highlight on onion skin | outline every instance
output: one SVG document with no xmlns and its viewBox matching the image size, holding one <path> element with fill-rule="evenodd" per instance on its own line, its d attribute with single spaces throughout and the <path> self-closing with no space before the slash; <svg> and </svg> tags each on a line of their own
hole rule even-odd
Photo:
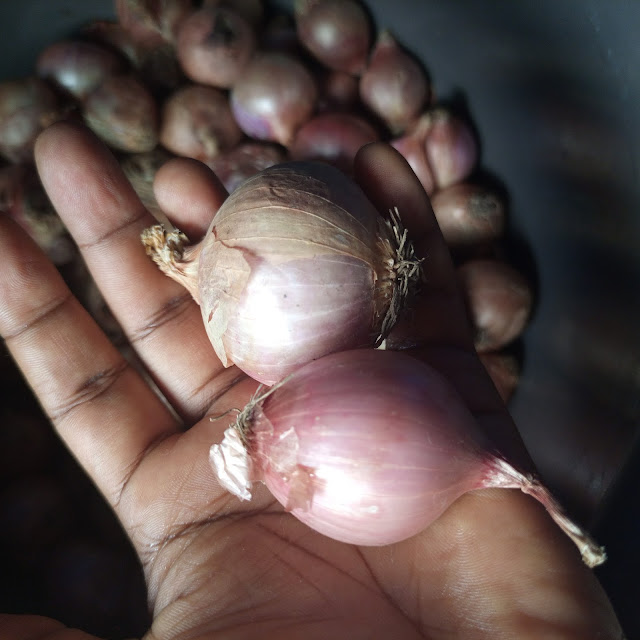
<svg viewBox="0 0 640 640">
<path fill-rule="evenodd" d="M 299 128 L 296 135 L 288 149 L 293 160 L 300 160 L 323 161 L 335 166 L 347 174 L 351 174 L 355 155 L 362 146 L 380 139 L 380 135 L 370 123 L 362 118 L 353 114 L 336 112 L 317 115 Z"/>
<path fill-rule="evenodd" d="M 36 70 L 39 76 L 50 80 L 77 99 L 82 100 L 92 91 L 98 87 L 108 76 L 124 72 L 126 68 L 126 61 L 114 52 L 96 43 L 79 40 L 66 40 L 53 43 L 44 49 L 40 54 L 36 62 Z"/>
<path fill-rule="evenodd" d="M 34 76 L 0 83 L 0 155 L 12 162 L 32 161 L 35 140 L 41 131 L 63 117 L 66 111 L 52 88 L 44 80 Z"/>
<path fill-rule="evenodd" d="M 176 154 L 204 161 L 211 159 L 221 152 L 229 150 L 239 143 L 244 135 L 235 120 L 226 94 L 214 87 L 189 84 L 175 91 L 162 105 L 159 139 L 166 148 Z"/>
<path fill-rule="evenodd" d="M 356 0 L 296 0 L 294 5 L 297 33 L 301 42 L 317 60 L 329 68 L 349 73 L 358 76 L 365 68 L 371 45 L 371 26 L 369 17 L 362 4 Z"/>
<path fill-rule="evenodd" d="M 169 232 L 158 226 L 145 230 L 142 236 L 146 251 L 162 271 L 186 287 L 199 304 L 207 334 L 223 366 L 235 365 L 263 384 L 274 384 L 313 358 L 336 351 L 379 344 L 400 317 L 422 278 L 421 265 L 397 219 L 382 217 L 351 178 L 326 163 L 292 162 L 274 166 L 245 181 L 220 207 L 201 243 L 190 246 L 181 232 Z"/>
<path fill-rule="evenodd" d="M 158 142 L 159 126 L 158 108 L 155 99 L 145 85 L 131 75 L 121 75 L 108 77 L 96 90 L 89 94 L 83 105 L 83 116 L 86 123 L 97 135 L 113 148 L 129 152 L 143 152 L 152 150 Z"/>
<path fill-rule="evenodd" d="M 253 398 L 225 434 L 222 442 L 211 445 L 210 462 L 222 486 L 242 499 L 250 499 L 253 482 L 263 481 L 274 496 L 291 514 L 315 530 L 334 539 L 352 544 L 379 546 L 403 541 L 426 529 L 459 497 L 472 490 L 487 488 L 517 488 L 537 499 L 559 526 L 574 541 L 588 567 L 599 566 L 606 558 L 605 551 L 583 530 L 571 520 L 532 469 L 515 467 L 480 428 L 460 396 L 445 378 L 428 365 L 403 353 L 371 349 L 362 349 L 331 354 L 308 363 L 278 385 Z"/>
<path fill-rule="evenodd" d="M 492 259 L 477 259 L 467 261 L 458 267 L 457 271 L 475 332 L 475 345 L 478 352 L 498 350 L 512 342 L 522 334 L 531 315 L 533 304 L 533 294 L 530 282 L 516 269 L 504 261 Z"/>
<path fill-rule="evenodd" d="M 18 164 L 0 168 L 0 214 L 9 216 L 19 224 L 50 258 L 53 263 L 59 266 L 69 263 L 77 254 L 77 250 L 64 224 L 56 212 L 45 191 L 32 164 Z"/>
<path fill-rule="evenodd" d="M 503 199 L 493 190 L 481 185 L 466 182 L 462 182 L 448 187 L 435 192 L 431 198 L 431 204 L 439 226 L 447 243 L 451 247 L 466 247 L 490 243 L 500 238 L 504 234 L 506 219 L 505 204 Z"/>
<path fill-rule="evenodd" d="M 233 9 L 222 6 L 218 8 L 204 8 L 194 12 L 183 22 L 178 33 L 176 47 L 178 59 L 186 75 L 196 82 L 222 88 L 230 88 L 240 77 L 253 54 L 256 47 L 256 38 L 253 26 Z"/>
<path fill-rule="evenodd" d="M 423 68 L 413 56 L 403 50 L 389 31 L 385 30 L 379 36 L 372 52 L 367 66 L 360 79 L 359 91 L 363 103 L 387 125 L 393 135 L 399 135 L 422 113 L 429 99 L 430 93 L 430 83 Z"/>
<path fill-rule="evenodd" d="M 235 119 L 244 132 L 255 139 L 273 141 L 286 146 L 290 143 L 299 127 L 311 117 L 315 109 L 318 91 L 315 79 L 309 70 L 297 58 L 277 52 L 262 52 L 255 55 L 246 68 L 244 73 L 235 84 L 231 93 L 231 104 Z"/>
<path fill-rule="evenodd" d="M 235 191 L 245 180 L 270 167 L 284 162 L 289 159 L 286 151 L 282 146 L 272 143 L 248 140 L 240 143 L 234 148 L 206 161 L 207 165 L 211 168 L 229 193 Z"/>
</svg>

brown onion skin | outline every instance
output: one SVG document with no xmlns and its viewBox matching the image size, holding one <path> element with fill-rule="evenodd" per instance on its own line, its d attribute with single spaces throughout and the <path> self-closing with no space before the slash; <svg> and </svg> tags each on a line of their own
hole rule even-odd
<svg viewBox="0 0 640 640">
<path fill-rule="evenodd" d="M 357 152 L 362 146 L 380 139 L 378 132 L 368 121 L 356 115 L 338 112 L 319 114 L 300 127 L 289 149 L 292 160 L 300 160 L 323 161 L 333 165 L 348 174 L 352 173 L 353 161 Z"/>
<path fill-rule="evenodd" d="M 256 37 L 252 25 L 244 18 L 232 9 L 223 6 L 218 8 L 206 8 L 193 12 L 182 24 L 178 33 L 176 46 L 178 59 L 186 75 L 196 82 L 222 88 L 230 88 L 238 80 L 252 56 L 256 47 Z"/>
<path fill-rule="evenodd" d="M 129 152 L 143 152 L 152 150 L 158 142 L 159 126 L 158 106 L 155 99 L 146 86 L 131 75 L 110 76 L 95 90 L 89 94 L 83 105 L 83 116 L 87 125 L 110 146 L 116 149 Z"/>
<path fill-rule="evenodd" d="M 17 80 L 13 80 L 0 83 L 0 155 L 12 162 L 32 161 L 33 157 L 33 150 L 36 138 L 43 129 L 64 116 L 66 110 L 54 91 L 45 80 L 34 76 Z"/>
<path fill-rule="evenodd" d="M 402 49 L 389 31 L 383 31 L 378 38 L 366 68 L 360 79 L 359 91 L 363 103 L 387 125 L 393 135 L 399 135 L 421 114 L 430 97 L 430 83 L 423 68 L 414 57 Z"/>
<path fill-rule="evenodd" d="M 463 182 L 448 187 L 435 192 L 431 198 L 432 207 L 440 228 L 448 245 L 455 248 L 482 245 L 493 242 L 503 235 L 506 221 L 505 202 L 495 191 L 481 185 Z"/>
<path fill-rule="evenodd" d="M 241 143 L 229 151 L 219 154 L 205 163 L 212 169 L 229 193 L 233 192 L 247 179 L 255 175 L 259 172 L 274 165 L 282 163 L 289 159 L 287 151 L 279 145 L 271 143 L 250 140 Z"/>
<path fill-rule="evenodd" d="M 257 139 L 277 142 L 286 146 L 291 142 L 298 128 L 311 117 L 315 110 L 318 93 L 316 81 L 312 74 L 302 62 L 292 56 L 276 52 L 262 52 L 256 54 L 232 89 L 231 98 L 232 109 L 237 122 L 246 134 Z"/>
<path fill-rule="evenodd" d="M 116 14 L 119 22 L 136 42 L 142 43 L 146 46 L 159 46 L 166 42 L 174 42 L 177 33 L 182 22 L 192 10 L 192 0 L 115 0 Z"/>
<path fill-rule="evenodd" d="M 433 174 L 437 188 L 442 189 L 464 180 L 472 173 L 478 161 L 478 146 L 475 136 L 468 123 L 446 109 L 440 108 L 432 110 L 433 123 L 426 140 L 426 155 Z"/>
<path fill-rule="evenodd" d="M 92 91 L 100 85 L 104 79 L 111 75 L 124 72 L 126 68 L 125 60 L 112 51 L 103 46 L 91 42 L 76 40 L 66 40 L 53 43 L 44 49 L 39 56 L 35 66 L 39 76 L 50 80 L 77 99 L 82 100 Z"/>
<path fill-rule="evenodd" d="M 162 108 L 160 135 L 160 142 L 169 150 L 176 154 L 204 161 L 211 159 L 221 152 L 229 150 L 239 143 L 243 135 L 232 114 L 228 98 L 225 93 L 215 87 L 200 85 L 188 85 L 177 90 L 167 99 Z"/>
<path fill-rule="evenodd" d="M 477 259 L 467 261 L 458 267 L 457 271 L 475 333 L 475 347 L 478 352 L 496 351 L 511 343 L 523 333 L 532 312 L 533 300 L 532 287 L 526 278 L 512 266 L 500 260 L 488 259 Z"/>
<path fill-rule="evenodd" d="M 316 59 L 329 68 L 349 73 L 358 76 L 365 68 L 371 45 L 371 23 L 363 5 L 355 0 L 297 0 L 295 4 L 295 14 L 298 36 L 303 46 L 307 48 Z"/>
</svg>

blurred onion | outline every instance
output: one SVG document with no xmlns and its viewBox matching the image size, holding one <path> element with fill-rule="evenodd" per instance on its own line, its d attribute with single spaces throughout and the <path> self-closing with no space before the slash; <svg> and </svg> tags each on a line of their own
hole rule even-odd
<svg viewBox="0 0 640 640">
<path fill-rule="evenodd" d="M 373 126 L 361 117 L 351 114 L 338 112 L 317 115 L 299 128 L 289 148 L 290 155 L 293 160 L 312 160 L 328 162 L 348 174 L 352 174 L 353 160 L 358 150 L 366 144 L 379 140 L 380 136 Z"/>
<path fill-rule="evenodd" d="M 328 67 L 356 75 L 360 74 L 365 68 L 371 44 L 371 26 L 369 17 L 362 4 L 356 0 L 296 0 L 295 5 L 295 15 L 298 35 L 301 42 L 314 56 L 318 60 Z"/>
<path fill-rule="evenodd" d="M 83 114 L 86 124 L 111 147 L 119 150 L 131 152 L 142 152 L 152 150 L 158 142 L 158 108 L 154 98 L 144 84 L 130 75 L 109 77 L 87 97 L 83 107 Z"/>
<path fill-rule="evenodd" d="M 125 30 L 129 32 L 134 40 L 149 46 L 161 45 L 165 42 L 173 42 L 180 25 L 192 9 L 192 0 L 115 0 L 115 7 L 118 20 Z"/>
<path fill-rule="evenodd" d="M 520 375 L 520 364 L 517 358 L 512 354 L 502 351 L 497 351 L 493 352 L 487 352 L 479 354 L 480 359 L 492 380 L 503 401 L 507 404 L 515 392 L 519 383 Z"/>
<path fill-rule="evenodd" d="M 233 116 L 227 95 L 220 90 L 213 87 L 200 85 L 188 85 L 179 89 L 170 96 L 163 105 L 161 118 L 160 141 L 168 149 L 176 154 L 204 161 L 211 159 L 221 152 L 231 149 L 242 139 L 243 135 Z"/>
<path fill-rule="evenodd" d="M 365 70 L 360 79 L 360 95 L 364 104 L 388 126 L 394 136 L 404 131 L 422 112 L 430 96 L 430 83 L 423 68 L 414 57 L 400 47 L 396 40 L 389 31 L 385 30 L 379 36 Z"/>
<path fill-rule="evenodd" d="M 194 12 L 183 22 L 179 31 L 176 45 L 178 58 L 186 75 L 196 82 L 222 88 L 231 88 L 241 75 L 254 52 L 256 45 L 256 39 L 252 25 L 240 15 L 230 8 L 221 7 L 198 10 Z"/>
<path fill-rule="evenodd" d="M 50 80 L 76 98 L 81 100 L 102 83 L 104 79 L 111 75 L 123 72 L 126 66 L 125 60 L 112 51 L 96 43 L 78 40 L 57 41 L 45 48 L 40 54 L 36 63 L 36 69 L 39 76 Z"/>
</svg>

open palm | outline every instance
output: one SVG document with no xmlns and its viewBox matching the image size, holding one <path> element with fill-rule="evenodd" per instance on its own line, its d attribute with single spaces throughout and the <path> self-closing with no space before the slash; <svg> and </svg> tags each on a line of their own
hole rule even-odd
<svg viewBox="0 0 640 640">
<path fill-rule="evenodd" d="M 307 528 L 290 515 L 260 485 L 251 502 L 243 504 L 220 488 L 209 466 L 208 451 L 233 418 L 209 419 L 245 405 L 257 385 L 235 368 L 223 369 L 208 342 L 198 308 L 184 289 L 159 272 L 145 254 L 139 239 L 141 230 L 153 223 L 106 148 L 77 124 L 58 123 L 41 135 L 36 150 L 38 167 L 48 193 L 82 251 L 94 277 L 149 374 L 167 401 L 162 401 L 140 373 L 122 357 L 71 294 L 53 266 L 23 232 L 5 218 L 0 219 L 0 332 L 62 438 L 103 492 L 128 533 L 144 567 L 153 622 L 149 639 L 323 638 L 493 638 L 622 638 L 621 631 L 603 591 L 575 548 L 534 500 L 513 490 L 487 490 L 465 495 L 428 529 L 403 543 L 382 547 L 358 547 L 335 542 Z M 450 259 L 423 190 L 403 159 L 387 145 L 375 144 L 362 149 L 356 161 L 355 177 L 381 212 L 397 206 L 424 260 L 428 283 L 410 318 L 397 328 L 390 342 L 437 367 L 457 388 L 483 427 L 512 442 L 510 455 L 525 456 L 508 413 L 476 357 Z M 213 175 L 202 164 L 177 159 L 160 170 L 156 196 L 172 221 L 194 240 L 203 233 L 226 194 Z M 0 616 L 8 638 L 67 638 L 58 622 L 33 618 Z"/>
</svg>

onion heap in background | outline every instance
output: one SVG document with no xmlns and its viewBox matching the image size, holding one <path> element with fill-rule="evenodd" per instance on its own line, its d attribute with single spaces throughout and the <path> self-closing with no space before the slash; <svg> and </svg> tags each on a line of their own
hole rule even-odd
<svg viewBox="0 0 640 640">
<path fill-rule="evenodd" d="M 76 295 L 128 357 L 134 357 L 39 182 L 33 163 L 33 145 L 38 133 L 59 118 L 83 120 L 113 150 L 142 201 L 161 222 L 164 218 L 153 197 L 152 182 L 157 169 L 174 155 L 195 158 L 209 165 L 231 192 L 256 172 L 287 160 L 321 160 L 349 174 L 355 153 L 363 145 L 376 140 L 388 141 L 405 156 L 431 198 L 434 211 L 455 260 L 476 334 L 476 348 L 503 398 L 508 401 L 518 384 L 517 341 L 526 327 L 533 304 L 532 284 L 506 257 L 506 199 L 502 190 L 480 179 L 477 135 L 467 115 L 435 97 L 426 68 L 387 30 L 376 30 L 364 5 L 354 0 L 299 0 L 291 14 L 272 11 L 259 0 L 162 0 L 116 0 L 117 22 L 95 21 L 65 41 L 53 42 L 39 55 L 33 76 L 0 83 L 0 210 L 20 223 L 56 263 Z M 0 529 L 15 587 L 8 601 L 21 611 L 21 590 L 45 613 L 98 634 L 141 634 L 144 630 L 144 591 L 141 579 L 123 581 L 123 576 L 138 576 L 138 567 L 117 525 L 104 525 L 109 516 L 101 502 L 81 525 L 73 512 L 85 512 L 94 488 L 77 483 L 81 473 L 53 436 L 39 411 L 26 401 L 3 409 L 1 474 L 6 479 L 0 497 Z M 0 361 L 0 378 L 15 398 L 28 393 L 5 352 Z M 114 592 L 102 611 L 95 611 L 98 591 Z M 118 592 L 122 582 L 135 584 L 134 595 Z M 68 593 L 57 592 L 59 583 L 68 585 Z M 104 584 L 91 584 L 99 574 Z M 16 456 L 28 463 L 13 465 Z"/>
</svg>

